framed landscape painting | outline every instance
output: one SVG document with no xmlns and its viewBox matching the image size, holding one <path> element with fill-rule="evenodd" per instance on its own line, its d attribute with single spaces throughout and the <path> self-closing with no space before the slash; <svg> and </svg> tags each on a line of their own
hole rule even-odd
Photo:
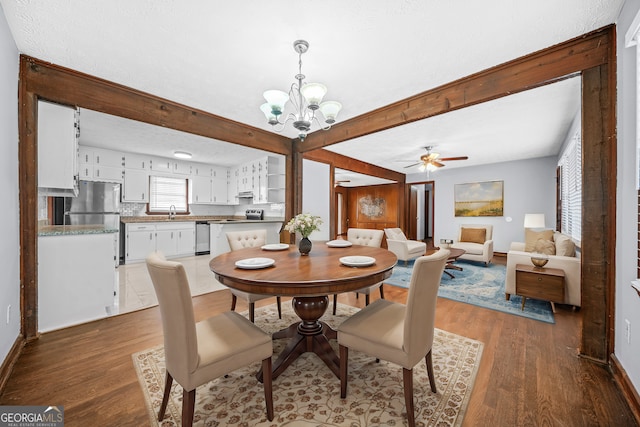
<svg viewBox="0 0 640 427">
<path fill-rule="evenodd" d="M 487 181 L 485 182 L 480 182 L 460 184 L 455 184 L 454 191 L 455 217 L 462 217 L 503 216 L 503 181 Z"/>
</svg>

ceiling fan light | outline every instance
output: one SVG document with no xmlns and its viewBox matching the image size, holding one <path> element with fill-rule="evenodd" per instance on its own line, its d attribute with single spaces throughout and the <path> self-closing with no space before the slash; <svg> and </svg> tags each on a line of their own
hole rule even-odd
<svg viewBox="0 0 640 427">
<path fill-rule="evenodd" d="M 321 111 L 325 118 L 325 122 L 329 124 L 334 124 L 337 116 L 342 107 L 342 104 L 336 101 L 326 101 L 321 103 L 319 107 Z"/>
<path fill-rule="evenodd" d="M 435 165 L 431 163 L 427 163 L 425 168 L 429 171 L 436 171 L 438 169 Z"/>
<path fill-rule="evenodd" d="M 281 114 L 284 110 L 286 104 L 289 100 L 289 94 L 283 91 L 277 90 L 269 90 L 265 91 L 263 95 L 268 104 L 271 109 L 271 113 L 276 117 Z"/>
<path fill-rule="evenodd" d="M 306 100 L 308 105 L 308 109 L 314 110 L 318 109 L 318 107 L 327 91 L 326 86 L 320 83 L 310 83 L 303 85 L 300 91 Z"/>
</svg>

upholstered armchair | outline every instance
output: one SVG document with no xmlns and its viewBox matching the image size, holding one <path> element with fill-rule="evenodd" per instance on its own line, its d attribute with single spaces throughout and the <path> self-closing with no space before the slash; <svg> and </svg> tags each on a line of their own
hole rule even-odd
<svg viewBox="0 0 640 427">
<path fill-rule="evenodd" d="M 404 261 L 406 266 L 409 260 L 412 260 L 424 255 L 427 247 L 426 243 L 414 240 L 408 240 L 403 232 L 400 228 L 385 228 L 384 231 L 386 236 L 387 246 L 388 250 L 394 253 L 398 259 Z"/>
<path fill-rule="evenodd" d="M 487 266 L 491 261 L 493 257 L 493 244 L 492 235 L 493 225 L 471 224 L 461 224 L 457 241 L 451 245 L 452 248 L 461 249 L 466 252 L 458 258 L 463 259 L 482 262 Z"/>
</svg>

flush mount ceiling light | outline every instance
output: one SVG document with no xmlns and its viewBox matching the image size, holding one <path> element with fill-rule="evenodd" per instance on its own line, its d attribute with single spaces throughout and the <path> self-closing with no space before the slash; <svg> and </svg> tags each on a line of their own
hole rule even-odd
<svg viewBox="0 0 640 427">
<path fill-rule="evenodd" d="M 188 152 L 182 151 L 174 151 L 174 157 L 182 159 L 190 159 L 192 158 L 192 154 Z"/>
<path fill-rule="evenodd" d="M 318 124 L 322 130 L 328 130 L 335 121 L 336 117 L 342 106 L 338 101 L 321 101 L 328 90 L 325 85 L 318 83 L 302 83 L 306 76 L 301 72 L 302 64 L 301 56 L 309 49 L 309 43 L 304 40 L 296 40 L 293 44 L 295 50 L 299 55 L 299 73 L 294 77 L 297 81 L 292 84 L 288 93 L 278 90 L 267 90 L 263 95 L 266 101 L 260 108 L 265 115 L 270 125 L 278 132 L 283 130 L 287 122 L 292 121 L 294 128 L 298 130 L 300 141 L 304 140 L 314 122 Z M 294 110 L 283 116 L 288 101 L 290 101 Z M 320 119 L 315 115 L 318 109 L 324 117 L 324 125 L 320 123 Z"/>
</svg>

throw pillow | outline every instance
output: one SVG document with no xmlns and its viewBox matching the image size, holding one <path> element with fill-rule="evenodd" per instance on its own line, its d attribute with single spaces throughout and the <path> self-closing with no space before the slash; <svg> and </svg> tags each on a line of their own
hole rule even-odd
<svg viewBox="0 0 640 427">
<path fill-rule="evenodd" d="M 549 230 L 535 231 L 531 229 L 525 228 L 525 252 L 532 252 L 535 250 L 536 242 L 539 240 L 545 240 L 552 241 L 554 234 L 554 230 Z"/>
<path fill-rule="evenodd" d="M 461 242 L 469 242 L 481 244 L 484 244 L 486 237 L 486 228 L 465 228 L 461 228 L 460 239 Z"/>
<path fill-rule="evenodd" d="M 558 232 L 554 233 L 554 238 L 556 249 L 556 255 L 572 257 L 576 257 L 576 249 L 575 244 L 572 239 L 568 236 Z"/>
<path fill-rule="evenodd" d="M 549 240 L 544 240 L 540 239 L 536 241 L 535 247 L 533 252 L 549 255 L 555 255 L 556 253 L 556 247 L 553 241 Z"/>
</svg>

